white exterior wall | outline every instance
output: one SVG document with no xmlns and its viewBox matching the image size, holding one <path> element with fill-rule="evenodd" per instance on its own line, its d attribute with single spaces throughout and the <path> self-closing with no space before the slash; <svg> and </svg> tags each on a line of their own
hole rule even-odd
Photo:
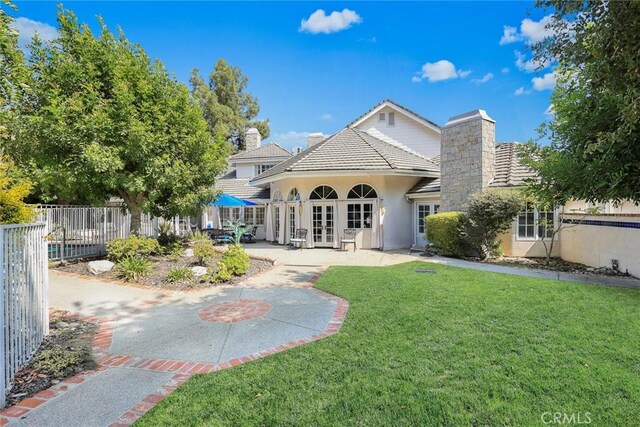
<svg viewBox="0 0 640 427">
<path fill-rule="evenodd" d="M 359 124 L 356 128 L 367 132 L 383 140 L 389 138 L 429 158 L 434 157 L 440 154 L 440 133 L 429 129 L 413 120 L 403 114 L 388 107 L 385 107 L 378 112 L 385 112 L 385 122 L 378 122 L 378 113 Z M 388 126 L 388 112 L 395 112 L 395 126 Z"/>
<path fill-rule="evenodd" d="M 236 166 L 236 177 L 239 178 L 253 178 L 255 175 L 255 164 L 253 163 L 237 163 Z"/>
<path fill-rule="evenodd" d="M 378 198 L 382 199 L 385 212 L 383 229 L 384 249 L 388 250 L 411 247 L 413 240 L 411 220 L 412 203 L 406 201 L 404 195 L 420 178 L 416 177 L 405 177 L 374 175 L 372 176 L 349 176 L 288 178 L 271 183 L 271 195 L 275 194 L 275 190 L 280 190 L 285 201 L 289 192 L 293 187 L 297 188 L 302 200 L 308 200 L 311 192 L 319 185 L 328 185 L 335 189 L 340 200 L 345 200 L 350 189 L 357 184 L 368 184 L 376 190 Z M 371 229 L 361 229 L 357 236 L 357 248 L 371 248 Z M 346 227 L 346 217 L 344 222 Z"/>
</svg>

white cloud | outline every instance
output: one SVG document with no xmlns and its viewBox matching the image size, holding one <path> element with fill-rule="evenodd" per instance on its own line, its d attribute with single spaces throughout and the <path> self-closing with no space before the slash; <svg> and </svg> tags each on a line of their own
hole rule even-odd
<svg viewBox="0 0 640 427">
<path fill-rule="evenodd" d="M 507 67 L 505 67 L 501 69 L 501 72 L 504 74 L 506 74 L 510 72 L 510 69 Z"/>
<path fill-rule="evenodd" d="M 322 120 L 326 121 L 330 121 L 334 120 L 334 117 L 329 113 L 324 113 L 326 114 L 322 114 L 319 118 Z"/>
<path fill-rule="evenodd" d="M 25 49 L 32 39 L 36 32 L 42 41 L 50 41 L 58 37 L 58 33 L 56 28 L 48 24 L 23 17 L 18 17 L 10 24 L 18 33 L 18 41 L 20 48 Z"/>
<path fill-rule="evenodd" d="M 292 130 L 287 132 L 274 134 L 269 137 L 269 140 L 278 143 L 286 148 L 301 147 L 307 147 L 307 136 L 312 132 L 300 131 L 294 131 Z"/>
<path fill-rule="evenodd" d="M 417 83 L 421 82 L 422 78 L 418 76 L 413 76 L 411 80 L 413 83 Z"/>
<path fill-rule="evenodd" d="M 544 69 L 550 66 L 551 62 L 547 60 L 541 63 L 532 58 L 533 59 L 527 59 L 526 56 L 516 49 L 514 52 L 516 57 L 515 65 L 519 70 L 531 73 L 535 71 Z"/>
<path fill-rule="evenodd" d="M 503 34 L 499 42 L 500 45 L 503 45 L 523 41 L 527 44 L 531 45 L 544 39 L 545 38 L 553 35 L 553 31 L 545 27 L 551 23 L 553 19 L 551 15 L 547 15 L 538 22 L 528 18 L 522 19 L 520 26 L 520 31 L 515 27 L 505 25 L 503 28 Z"/>
<path fill-rule="evenodd" d="M 308 32 L 314 34 L 322 33 L 327 34 L 341 31 L 349 28 L 354 24 L 362 23 L 362 18 L 354 11 L 345 8 L 342 12 L 334 11 L 329 15 L 326 15 L 325 11 L 321 9 L 317 10 L 310 15 L 308 19 L 302 19 L 299 29 L 300 32 Z"/>
<path fill-rule="evenodd" d="M 486 74 L 481 78 L 479 79 L 473 79 L 474 84 L 475 83 L 482 84 L 487 82 L 493 78 L 494 77 L 493 73 L 490 72 Z"/>
<path fill-rule="evenodd" d="M 544 113 L 547 117 L 552 118 L 555 116 L 555 113 L 553 104 L 550 104 Z"/>
<path fill-rule="evenodd" d="M 418 75 L 412 78 L 412 82 L 418 82 L 423 79 L 427 79 L 430 83 L 441 81 L 458 78 L 458 77 L 463 78 L 467 77 L 472 72 L 469 70 L 458 70 L 453 63 L 447 60 L 440 60 L 433 63 L 425 63 L 422 67 L 421 71 L 417 73 Z"/>
<path fill-rule="evenodd" d="M 541 77 L 535 77 L 531 80 L 533 85 L 533 89 L 537 91 L 550 90 L 554 90 L 556 82 L 556 77 L 554 72 L 550 72 Z"/>
<path fill-rule="evenodd" d="M 515 96 L 527 95 L 531 93 L 530 92 L 529 90 L 525 90 L 524 87 L 520 87 L 516 89 L 514 93 Z"/>
</svg>

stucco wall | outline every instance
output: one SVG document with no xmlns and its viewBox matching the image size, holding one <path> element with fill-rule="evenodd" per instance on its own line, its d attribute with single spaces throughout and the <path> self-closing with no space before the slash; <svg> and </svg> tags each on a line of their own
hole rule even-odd
<svg viewBox="0 0 640 427">
<path fill-rule="evenodd" d="M 612 215 L 594 215 L 590 216 L 576 215 L 565 215 L 565 218 L 577 220 L 582 219 L 589 221 L 599 221 L 599 225 L 577 225 L 565 228 L 560 232 L 562 241 L 561 254 L 563 259 L 596 267 L 606 266 L 610 268 L 612 259 L 617 259 L 619 263 L 619 271 L 627 271 L 636 277 L 640 277 L 640 228 L 631 228 L 630 224 L 640 224 L 640 214 L 620 215 L 610 214 Z M 611 226 L 611 223 L 624 223 L 626 227 Z"/>
<path fill-rule="evenodd" d="M 366 176 L 319 177 L 289 178 L 271 183 L 271 194 L 274 194 L 276 190 L 280 190 L 285 200 L 291 188 L 296 187 L 301 196 L 301 200 L 308 200 L 310 194 L 318 185 L 328 185 L 334 188 L 338 194 L 340 200 L 346 199 L 349 191 L 355 184 L 367 184 L 373 187 L 383 202 L 385 213 L 383 234 L 384 238 L 384 249 L 389 250 L 410 247 L 413 242 L 411 216 L 412 203 L 406 201 L 404 195 L 419 179 L 418 177 L 403 177 L 378 175 Z M 371 230 L 365 229 L 360 231 L 357 237 L 358 248 L 368 248 L 371 244 Z"/>
<path fill-rule="evenodd" d="M 386 107 L 379 111 L 385 113 L 385 122 L 379 122 L 377 113 L 357 126 L 357 128 L 368 132 L 375 136 L 380 137 L 380 134 L 385 135 L 415 151 L 429 158 L 436 156 L 440 153 L 440 135 L 438 132 L 431 130 L 400 113 L 388 107 Z M 395 112 L 395 126 L 388 126 L 388 112 Z"/>
<path fill-rule="evenodd" d="M 546 257 L 546 251 L 543 242 L 540 240 L 536 240 L 518 239 L 516 227 L 514 222 L 510 233 L 505 233 L 499 238 L 502 242 L 502 249 L 505 256 L 518 257 L 529 257 L 538 258 Z M 553 250 L 551 255 L 554 257 L 560 256 L 562 243 L 562 238 L 557 238 L 554 244 Z M 549 244 L 550 242 L 547 238 L 546 242 Z"/>
</svg>

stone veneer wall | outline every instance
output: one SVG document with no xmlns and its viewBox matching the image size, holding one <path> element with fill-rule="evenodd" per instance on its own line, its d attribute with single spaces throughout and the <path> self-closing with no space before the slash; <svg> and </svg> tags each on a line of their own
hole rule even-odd
<svg viewBox="0 0 640 427">
<path fill-rule="evenodd" d="M 468 197 L 474 193 L 486 187 L 494 175 L 495 169 L 494 157 L 495 153 L 495 121 L 488 116 L 483 110 L 477 110 L 457 116 L 452 117 L 442 130 L 441 145 L 441 211 L 462 211 L 466 209 Z"/>
</svg>

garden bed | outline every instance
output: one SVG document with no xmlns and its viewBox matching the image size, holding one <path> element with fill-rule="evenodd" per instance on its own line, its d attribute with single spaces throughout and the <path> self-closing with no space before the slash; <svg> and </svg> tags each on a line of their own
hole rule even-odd
<svg viewBox="0 0 640 427">
<path fill-rule="evenodd" d="M 516 267 L 537 269 L 550 271 L 585 274 L 600 276 L 617 276 L 630 277 L 627 274 L 610 268 L 604 267 L 595 268 L 583 264 L 566 261 L 559 258 L 552 258 L 548 264 L 545 264 L 545 258 L 504 257 L 500 258 L 484 261 L 493 264 Z"/>
<path fill-rule="evenodd" d="M 194 267 L 201 266 L 193 256 L 176 255 L 154 255 L 147 257 L 152 264 L 149 273 L 130 283 L 175 290 L 185 290 L 212 287 L 218 284 L 209 281 L 206 276 L 201 278 L 193 277 L 177 281 L 169 281 L 168 276 L 171 269 L 182 268 L 190 269 Z M 91 260 L 81 259 L 53 267 L 57 270 L 94 277 L 113 280 L 122 280 L 116 267 L 109 271 L 95 276 L 89 271 L 88 264 Z M 234 276 L 229 280 L 220 284 L 233 285 L 238 283 L 249 277 L 272 268 L 272 262 L 260 259 L 250 258 L 250 266 L 247 272 L 241 276 Z M 222 252 L 215 251 L 215 256 L 201 265 L 214 272 L 222 256 Z"/>
<path fill-rule="evenodd" d="M 43 343 L 31 360 L 29 364 L 24 366 L 16 373 L 12 388 L 7 394 L 7 406 L 13 405 L 26 398 L 31 396 L 83 371 L 95 369 L 97 366 L 92 354 L 91 344 L 93 336 L 97 328 L 95 324 L 79 320 L 77 315 L 72 315 L 63 311 L 55 311 L 50 314 L 50 334 L 44 337 Z"/>
</svg>

